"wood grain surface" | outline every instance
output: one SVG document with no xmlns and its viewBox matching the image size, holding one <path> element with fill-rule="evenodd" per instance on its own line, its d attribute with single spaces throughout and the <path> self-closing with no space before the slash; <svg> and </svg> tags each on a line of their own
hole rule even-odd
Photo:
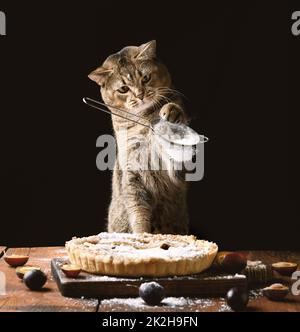
<svg viewBox="0 0 300 332">
<path fill-rule="evenodd" d="M 146 306 L 140 298 L 126 298 L 118 299 L 119 293 L 115 291 L 112 299 L 105 298 L 99 299 L 75 299 L 63 297 L 60 293 L 50 271 L 50 263 L 52 258 L 59 257 L 65 257 L 66 253 L 63 247 L 47 247 L 43 248 L 17 248 L 9 249 L 8 253 L 27 253 L 31 256 L 27 264 L 37 265 L 41 266 L 48 276 L 46 287 L 42 292 L 33 292 L 27 289 L 23 283 L 15 276 L 15 269 L 10 267 L 4 262 L 3 257 L 0 260 L 0 272 L 4 273 L 6 280 L 6 295 L 0 295 L 0 311 L 90 311 L 109 312 L 120 311 L 135 312 L 139 311 L 160 312 L 192 311 L 190 312 L 213 311 L 215 312 L 232 311 L 227 305 L 225 299 L 221 297 L 210 298 L 206 297 L 186 297 L 166 298 L 161 306 Z M 250 290 L 250 299 L 247 311 L 277 312 L 278 311 L 300 312 L 300 296 L 289 295 L 284 301 L 278 302 L 273 302 L 262 296 L 261 289 Z M 255 260 L 260 260 L 265 263 L 269 264 L 280 261 L 290 261 L 297 262 L 300 266 L 300 252 L 254 251 L 249 251 L 248 259 Z M 5 247 L 1 246 L 0 252 Z"/>
<path fill-rule="evenodd" d="M 228 312 L 232 311 L 226 303 L 225 299 L 220 297 L 216 298 L 208 298 L 198 297 L 178 299 L 170 298 L 165 300 L 169 305 L 164 304 L 160 306 L 151 307 L 146 305 L 142 300 L 132 298 L 130 299 L 124 299 L 120 298 L 116 295 L 116 299 L 103 299 L 100 303 L 99 308 L 99 312 L 109 312 L 113 311 L 120 312 L 135 312 L 139 311 L 156 312 L 174 312 L 178 311 L 189 312 Z M 282 301 L 271 301 L 262 295 L 262 290 L 258 288 L 256 289 L 250 290 L 249 302 L 246 311 L 253 312 L 300 312 L 300 296 L 294 296 L 290 294 Z M 298 270 L 300 270 L 300 252 L 280 251 L 245 251 L 248 255 L 248 260 L 260 260 L 266 264 L 271 264 L 280 261 L 298 262 Z"/>
<path fill-rule="evenodd" d="M 56 284 L 51 275 L 50 262 L 53 257 L 61 257 L 66 255 L 64 248 L 60 247 L 49 247 L 47 248 L 23 248 L 9 249 L 8 254 L 14 253 L 18 254 L 23 253 L 28 253 L 30 258 L 27 264 L 40 266 L 47 275 L 48 279 L 47 283 L 42 291 L 30 291 L 16 275 L 15 269 L 7 265 L 3 259 L 3 256 L 0 260 L 0 271 L 5 274 L 6 282 L 6 295 L 0 295 L 0 311 L 83 311 L 96 311 L 98 306 L 98 300 L 94 299 L 81 299 L 79 300 L 63 297 L 58 290 Z"/>
</svg>

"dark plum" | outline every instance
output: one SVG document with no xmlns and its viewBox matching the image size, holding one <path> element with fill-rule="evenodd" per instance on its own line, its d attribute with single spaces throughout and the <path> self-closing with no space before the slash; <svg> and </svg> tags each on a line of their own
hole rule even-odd
<svg viewBox="0 0 300 332">
<path fill-rule="evenodd" d="M 147 282 L 149 283 L 144 283 L 140 285 L 139 290 L 139 295 L 147 304 L 152 305 L 157 305 L 161 303 L 165 296 L 165 291 L 163 286 L 162 286 L 156 282 Z"/>
<path fill-rule="evenodd" d="M 219 263 L 222 270 L 228 273 L 233 274 L 241 272 L 247 265 L 247 260 L 245 255 L 241 253 L 235 252 L 230 252 L 223 255 L 219 258 Z"/>
<path fill-rule="evenodd" d="M 227 303 L 231 308 L 232 310 L 236 311 L 240 311 L 246 308 L 247 305 L 249 300 L 248 293 L 246 290 L 238 288 L 239 287 L 233 287 L 235 288 L 231 288 L 227 293 L 226 297 Z"/>
<path fill-rule="evenodd" d="M 28 288 L 32 290 L 39 290 L 43 287 L 47 280 L 47 277 L 45 273 L 40 270 L 33 270 L 26 272 L 23 278 L 23 281 Z"/>
</svg>

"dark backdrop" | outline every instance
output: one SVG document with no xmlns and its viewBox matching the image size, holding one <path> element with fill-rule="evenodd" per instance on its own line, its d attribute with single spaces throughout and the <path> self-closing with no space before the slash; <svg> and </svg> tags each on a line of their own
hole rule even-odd
<svg viewBox="0 0 300 332">
<path fill-rule="evenodd" d="M 101 172 L 96 169 L 96 139 L 100 134 L 111 133 L 111 122 L 108 116 L 89 110 L 82 102 L 82 96 L 99 97 L 98 87 L 86 76 L 109 55 L 127 45 L 137 45 L 152 39 L 157 39 L 158 54 L 170 69 L 176 87 L 188 97 L 186 105 L 192 119 L 191 126 L 211 139 L 205 146 L 205 176 L 202 181 L 191 183 L 188 202 L 192 233 L 217 242 L 221 248 L 233 249 L 246 248 L 292 249 L 298 247 L 297 236 L 296 202 L 288 194 L 288 144 L 286 138 L 288 134 L 288 33 L 286 12 L 274 3 L 250 2 L 246 4 L 223 2 L 213 5 L 208 1 L 170 1 L 87 1 L 79 5 L 75 1 L 65 2 L 21 2 L 13 4 L 1 0 L 1 9 L 7 13 L 7 36 L 0 38 L 1 182 L 1 218 L 0 243 L 11 246 L 62 244 L 73 235 L 81 236 L 97 233 L 104 229 L 111 190 L 109 171 Z"/>
</svg>

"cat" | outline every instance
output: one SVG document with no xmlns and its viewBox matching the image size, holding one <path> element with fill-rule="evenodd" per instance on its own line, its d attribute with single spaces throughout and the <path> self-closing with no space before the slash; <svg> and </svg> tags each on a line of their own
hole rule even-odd
<svg viewBox="0 0 300 332">
<path fill-rule="evenodd" d="M 183 177 L 182 171 L 171 170 L 153 170 L 133 169 L 129 167 L 131 163 L 149 155 L 153 142 L 153 134 L 150 129 L 116 116 L 112 114 L 112 122 L 117 144 L 117 153 L 112 182 L 112 199 L 109 207 L 107 228 L 108 232 L 183 234 L 188 234 L 188 218 L 186 202 L 187 185 Z M 187 123 L 187 116 L 183 109 L 181 99 L 172 86 L 170 73 L 166 67 L 156 56 L 156 40 L 137 46 L 127 46 L 117 53 L 109 56 L 100 67 L 90 73 L 88 77 L 99 85 L 102 98 L 107 105 L 115 106 L 128 112 L 141 115 L 150 121 L 159 117 L 170 122 Z M 124 164 L 121 160 L 122 154 L 127 154 L 128 162 Z M 125 140 L 121 134 L 124 130 L 128 132 Z M 116 109 L 110 108 L 111 112 L 117 112 Z M 170 96 L 175 97 L 170 102 Z"/>
</svg>

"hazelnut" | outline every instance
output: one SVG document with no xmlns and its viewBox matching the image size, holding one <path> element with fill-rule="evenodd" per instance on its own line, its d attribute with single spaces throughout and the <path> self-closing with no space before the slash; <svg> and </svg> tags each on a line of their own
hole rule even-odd
<svg viewBox="0 0 300 332">
<path fill-rule="evenodd" d="M 5 255 L 4 258 L 5 262 L 11 266 L 13 267 L 22 266 L 26 264 L 29 258 L 29 256 L 21 255 L 16 255 L 12 254 L 14 255 Z"/>
<path fill-rule="evenodd" d="M 287 262 L 279 262 L 272 264 L 272 269 L 280 274 L 284 276 L 288 276 L 292 275 L 292 273 L 296 271 L 298 266 L 297 263 Z"/>
<path fill-rule="evenodd" d="M 263 293 L 268 299 L 276 301 L 279 301 L 285 298 L 289 292 L 289 288 L 279 283 L 275 283 L 270 286 L 263 289 Z"/>
</svg>

